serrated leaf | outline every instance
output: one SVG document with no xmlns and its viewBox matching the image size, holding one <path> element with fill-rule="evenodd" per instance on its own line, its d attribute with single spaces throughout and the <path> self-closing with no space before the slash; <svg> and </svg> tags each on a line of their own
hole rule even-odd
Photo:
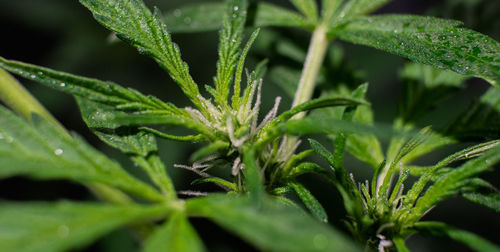
<svg viewBox="0 0 500 252">
<path fill-rule="evenodd" d="M 294 189 L 295 193 L 296 192 L 300 199 L 311 213 L 320 221 L 324 222 L 328 222 L 328 217 L 324 209 L 321 204 L 318 201 L 312 194 L 312 193 L 301 184 L 296 182 L 292 182 L 288 184 Z"/>
<path fill-rule="evenodd" d="M 109 81 L 102 81 L 95 79 L 79 76 L 34 65 L 5 59 L 0 56 L 0 67 L 20 76 L 40 83 L 52 88 L 78 96 L 97 103 L 113 106 L 117 109 L 129 111 L 160 110 L 166 113 L 179 114 L 180 110 L 171 104 L 164 103 L 155 97 L 150 96 L 146 96 L 133 89 L 124 88 L 117 84 Z"/>
<path fill-rule="evenodd" d="M 0 170 L 0 177 L 4 178 L 18 175 L 22 175 L 40 179 L 68 179 L 82 183 L 94 182 L 103 183 L 154 201 L 164 201 L 163 196 L 149 186 L 129 175 L 117 164 L 91 147 L 80 138 L 70 138 L 50 123 L 36 116 L 34 125 L 29 124 L 25 121 L 19 118 L 3 107 L 0 107 L 0 162 L 2 166 Z"/>
<path fill-rule="evenodd" d="M 132 205 L 121 206 L 92 203 L 73 203 L 69 202 L 53 203 L 22 203 L 0 202 L 0 251 L 28 252 L 45 251 L 67 251 L 85 246 L 114 229 L 132 222 L 149 219 L 161 215 L 165 211 L 163 207 L 156 207 Z"/>
<path fill-rule="evenodd" d="M 431 207 L 444 198 L 457 193 L 460 188 L 465 185 L 469 179 L 485 171 L 495 164 L 500 160 L 500 148 L 497 147 L 488 151 L 479 157 L 469 161 L 463 165 L 447 173 L 436 181 L 435 183 L 428 188 L 424 195 L 419 198 L 415 205 L 410 217 L 413 220 L 417 220 Z"/>
<path fill-rule="evenodd" d="M 481 252 L 496 252 L 500 251 L 500 247 L 481 237 L 470 232 L 463 230 L 438 222 L 419 222 L 414 225 L 414 229 L 415 229 L 421 233 L 427 233 L 438 236 L 445 236 L 455 240 L 463 243 L 472 249 Z"/>
<path fill-rule="evenodd" d="M 335 36 L 350 42 L 370 46 L 406 57 L 416 62 L 430 65 L 437 68 L 451 70 L 464 75 L 480 77 L 495 85 L 500 81 L 500 43 L 485 35 L 465 28 L 458 28 L 462 23 L 458 21 L 409 15 L 380 15 L 356 18 L 341 26 L 335 28 L 331 31 Z"/>
<path fill-rule="evenodd" d="M 150 56 L 157 61 L 160 66 L 165 69 L 176 83 L 181 87 L 183 91 L 195 104 L 199 106 L 200 102 L 198 98 L 200 94 L 196 84 L 190 75 L 187 64 L 181 58 L 180 50 L 177 45 L 173 43 L 165 25 L 164 26 L 158 10 L 156 10 L 154 16 L 141 0 L 117 0 L 113 1 L 101 0 L 80 0 L 80 2 L 92 12 L 96 20 L 109 29 L 116 33 L 119 38 L 136 47 L 143 54 Z"/>
<path fill-rule="evenodd" d="M 235 233 L 261 250 L 282 251 L 362 251 L 351 240 L 332 228 L 315 220 L 298 209 L 274 199 L 264 197 L 262 203 L 258 206 L 252 203 L 253 201 L 246 197 L 234 197 L 226 195 L 212 195 L 207 197 L 194 199 L 186 201 L 186 206 L 188 213 L 209 218 L 225 228 Z"/>
<path fill-rule="evenodd" d="M 170 217 L 163 225 L 163 226 L 157 229 L 145 242 L 143 252 L 177 251 L 194 252 L 199 252 L 206 251 L 202 242 L 195 230 L 191 225 L 185 215 L 181 213 L 173 213 Z"/>
<path fill-rule="evenodd" d="M 216 95 L 213 94 L 218 105 L 223 106 L 227 106 L 227 102 L 230 89 L 230 84 L 232 83 L 237 64 L 238 59 L 240 55 L 240 46 L 243 36 L 243 32 L 247 11 L 247 4 L 246 0 L 233 0 L 227 1 L 226 12 L 224 13 L 223 24 L 223 28 L 219 34 L 219 46 L 218 50 L 219 58 L 217 64 L 217 74 L 214 78 L 214 82 L 216 89 Z"/>
<path fill-rule="evenodd" d="M 468 200 L 472 202 L 476 203 L 494 210 L 497 212 L 500 212 L 500 195 L 497 191 L 497 193 L 492 192 L 487 194 L 481 193 L 472 192 L 470 193 L 466 193 L 462 194 L 463 197 Z"/>
</svg>

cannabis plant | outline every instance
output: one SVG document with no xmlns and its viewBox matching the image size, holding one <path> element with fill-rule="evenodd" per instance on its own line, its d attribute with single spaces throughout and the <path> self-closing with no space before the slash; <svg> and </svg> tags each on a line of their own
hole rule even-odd
<svg viewBox="0 0 500 252">
<path fill-rule="evenodd" d="M 139 52 L 152 58 L 167 73 L 192 104 L 183 107 L 114 83 L 75 75 L 0 57 L 0 97 L 8 108 L 0 106 L 0 178 L 22 176 L 42 180 L 66 179 L 83 185 L 99 198 L 97 202 L 2 202 L 0 209 L 0 251 L 62 251 L 83 247 L 119 227 L 127 227 L 142 245 L 143 251 L 206 251 L 205 246 L 189 218 L 207 218 L 263 251 L 332 251 L 389 250 L 408 251 L 404 240 L 416 233 L 446 236 L 461 242 L 478 251 L 500 251 L 497 245 L 474 234 L 440 222 L 423 221 L 422 217 L 444 199 L 457 195 L 500 212 L 500 195 L 494 185 L 478 177 L 500 161 L 500 91 L 496 86 L 500 81 L 500 44 L 488 36 L 463 27 L 460 21 L 430 17 L 397 14 L 369 15 L 390 0 L 323 0 L 320 5 L 314 0 L 290 0 L 295 10 L 268 2 L 249 2 L 242 0 L 204 3 L 185 7 L 162 14 L 156 7 L 153 12 L 140 0 L 80 0 L 98 22 L 111 31 L 116 38 L 137 48 Z M 336 39 L 380 49 L 410 59 L 400 73 L 403 95 L 392 127 L 374 122 L 372 109 L 366 97 L 368 85 L 345 65 Z M 6 71 L 73 95 L 85 123 L 100 140 L 123 153 L 148 176 L 146 181 L 130 174 L 122 166 L 91 146 L 78 134 L 68 131 Z M 197 32 L 219 30 L 218 59 L 212 84 L 201 85 L 192 76 L 169 32 Z M 478 77 L 492 84 L 482 98 L 445 126 L 436 126 L 422 120 L 444 99 L 463 87 L 467 77 Z M 198 178 L 192 181 L 193 190 L 177 190 L 159 154 L 156 138 L 192 143 L 202 147 L 190 154 L 190 160 L 173 166 L 193 172 Z M 311 174 L 322 183 L 331 183 L 336 189 L 328 194 L 340 194 L 346 214 L 344 221 L 349 236 L 328 224 L 327 213 L 321 203 L 301 180 L 303 174 Z M 286 57 L 303 66 L 302 70 L 276 64 L 272 58 L 261 59 L 251 71 L 245 61 L 262 34 L 278 45 L 279 57 Z M 283 95 L 294 100 L 290 109 L 280 108 L 281 96 L 275 97 L 273 106 L 268 112 L 262 113 L 264 77 L 268 68 L 271 79 L 285 89 Z M 293 42 L 274 33 L 268 27 L 298 28 L 311 33 L 309 49 L 305 52 Z M 357 182 L 344 161 L 345 152 L 373 167 L 372 181 Z M 463 147 L 436 163 L 413 162 L 443 146 Z M 301 136 L 314 133 L 321 142 L 333 142 L 332 152 L 317 140 L 309 139 L 309 145 L 302 144 Z M 211 182 L 221 190 L 215 192 L 198 191 L 195 185 Z M 180 126 L 192 134 L 178 135 L 169 132 L 165 126 Z M 327 161 L 328 168 L 311 158 L 315 153 Z M 384 140 L 388 142 L 386 154 L 382 151 Z M 415 178 L 413 184 L 406 182 L 411 175 Z M 271 49 L 261 45 L 255 51 Z"/>
</svg>

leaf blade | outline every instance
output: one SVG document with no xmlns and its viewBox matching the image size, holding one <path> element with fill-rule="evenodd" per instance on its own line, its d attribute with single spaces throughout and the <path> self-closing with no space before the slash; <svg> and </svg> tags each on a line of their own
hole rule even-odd
<svg viewBox="0 0 500 252">
<path fill-rule="evenodd" d="M 134 221 L 148 219 L 160 215 L 164 209 L 157 207 L 152 207 L 133 205 L 122 206 L 91 203 L 74 203 L 70 202 L 50 203 L 19 203 L 1 202 L 0 207 L 0 250 L 5 251 L 33 252 L 38 251 L 66 251 L 72 248 L 78 248 L 87 245 L 101 236 L 121 226 Z"/>
<path fill-rule="evenodd" d="M 498 70 L 500 66 L 500 43 L 487 36 L 465 28 L 458 28 L 462 23 L 458 21 L 408 15 L 378 15 L 374 16 L 356 18 L 333 30 L 333 34 L 344 40 L 358 44 L 370 46 L 396 54 L 417 62 L 430 65 L 442 69 L 448 69 L 458 73 L 482 78 L 495 85 L 500 81 L 500 75 Z"/>
</svg>

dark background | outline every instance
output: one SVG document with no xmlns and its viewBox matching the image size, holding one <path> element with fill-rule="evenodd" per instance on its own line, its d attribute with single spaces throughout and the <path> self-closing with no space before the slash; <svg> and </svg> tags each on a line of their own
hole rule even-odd
<svg viewBox="0 0 500 252">
<path fill-rule="evenodd" d="M 136 88 L 144 93 L 151 94 L 182 107 L 190 105 L 178 87 L 172 81 L 152 60 L 137 53 L 135 49 L 123 43 L 109 43 L 110 33 L 96 22 L 88 11 L 75 0 L 0 0 L 0 56 L 103 80 L 111 80 L 122 85 Z M 390 123 L 397 112 L 397 101 L 400 89 L 397 74 L 405 62 L 403 58 L 369 48 L 341 43 L 347 63 L 370 83 L 369 98 L 375 111 L 375 121 Z M 427 14 L 458 19 L 464 22 L 466 27 L 475 29 L 500 41 L 500 5 L 498 0 L 451 0 L 447 1 L 419 0 L 395 0 L 377 13 L 387 13 Z M 499 244 L 500 218 L 494 211 L 473 204 L 459 198 L 454 198 L 441 203 L 424 219 L 441 221 L 474 232 Z M 119 161 L 133 173 L 139 176 L 145 175 L 134 169 L 129 161 L 117 151 L 106 146 L 90 133 L 82 121 L 74 100 L 68 95 L 23 79 L 22 83 L 68 128 L 82 135 L 93 145 Z M 15 200 L 58 200 L 63 199 L 88 200 L 93 198 L 84 187 L 64 181 L 34 181 L 21 178 L 12 178 L 0 181 L 0 199 Z M 195 81 L 204 84 L 212 83 L 217 55 L 217 31 L 191 34 L 174 34 L 173 38 L 180 46 L 184 58 L 188 63 Z M 189 144 L 159 140 L 161 154 L 169 173 L 173 177 L 178 189 L 188 189 L 193 175 L 172 168 L 174 163 L 187 163 L 187 158 L 197 147 Z M 193 223 L 201 233 L 201 237 L 211 251 L 237 251 L 253 250 L 248 245 L 205 220 L 195 219 Z M 323 181 L 313 183 L 318 178 L 305 176 L 304 182 L 309 183 L 312 190 L 328 211 L 332 224 L 342 229 L 340 220 L 344 215 L 339 198 L 334 188 Z M 488 87 L 487 83 L 478 79 L 472 79 L 467 82 L 467 87 L 454 98 L 443 103 L 443 108 L 432 115 L 431 119 L 439 119 L 443 114 L 456 113 L 456 107 L 464 108 L 474 99 L 478 98 Z M 138 246 L 133 237 L 124 230 L 119 230 L 83 251 L 135 251 Z M 409 247 L 414 251 L 469 251 L 463 246 L 446 239 L 415 236 L 408 240 Z M 264 106 L 270 109 L 273 98 L 278 95 L 284 96 L 282 91 L 272 80 L 264 79 Z M 157 6 L 163 10 L 172 10 L 184 4 L 204 1 L 151 0 L 145 2 L 150 6 Z M 307 48 L 309 36 L 306 32 L 289 29 L 272 29 L 291 37 L 300 46 Z M 371 170 L 351 157 L 346 167 L 357 167 L 353 171 L 357 179 L 362 180 L 370 176 Z M 498 185 L 499 174 L 498 170 L 486 176 L 489 181 Z M 250 67 L 263 56 L 257 51 L 250 56 Z M 280 108 L 288 107 L 292 101 L 286 97 Z M 275 1 L 275 3 L 289 7 L 288 1 Z M 438 159 L 441 154 L 435 154 L 428 159 Z"/>
</svg>

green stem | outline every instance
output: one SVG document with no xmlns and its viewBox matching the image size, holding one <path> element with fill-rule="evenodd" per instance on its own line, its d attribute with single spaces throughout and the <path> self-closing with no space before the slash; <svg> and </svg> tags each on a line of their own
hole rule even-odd
<svg viewBox="0 0 500 252">
<path fill-rule="evenodd" d="M 306 59 L 302 72 L 297 91 L 296 91 L 292 107 L 296 106 L 310 100 L 312 96 L 320 69 L 323 62 L 328 44 L 328 40 L 326 36 L 327 30 L 325 26 L 321 25 L 315 29 L 311 40 Z M 300 113 L 296 115 L 293 117 L 296 119 L 304 117 L 305 113 Z"/>
<path fill-rule="evenodd" d="M 302 73 L 294 99 L 292 106 L 293 107 L 308 101 L 312 98 L 313 93 L 318 76 L 325 56 L 328 45 L 327 33 L 327 29 L 325 25 L 319 25 L 314 31 L 312 36 L 307 55 L 302 72 Z M 294 145 L 295 145 L 298 139 L 297 137 L 289 137 L 287 141 L 287 150 L 291 152 Z M 304 112 L 300 112 L 291 119 L 298 119 L 302 118 L 307 114 Z"/>
</svg>

